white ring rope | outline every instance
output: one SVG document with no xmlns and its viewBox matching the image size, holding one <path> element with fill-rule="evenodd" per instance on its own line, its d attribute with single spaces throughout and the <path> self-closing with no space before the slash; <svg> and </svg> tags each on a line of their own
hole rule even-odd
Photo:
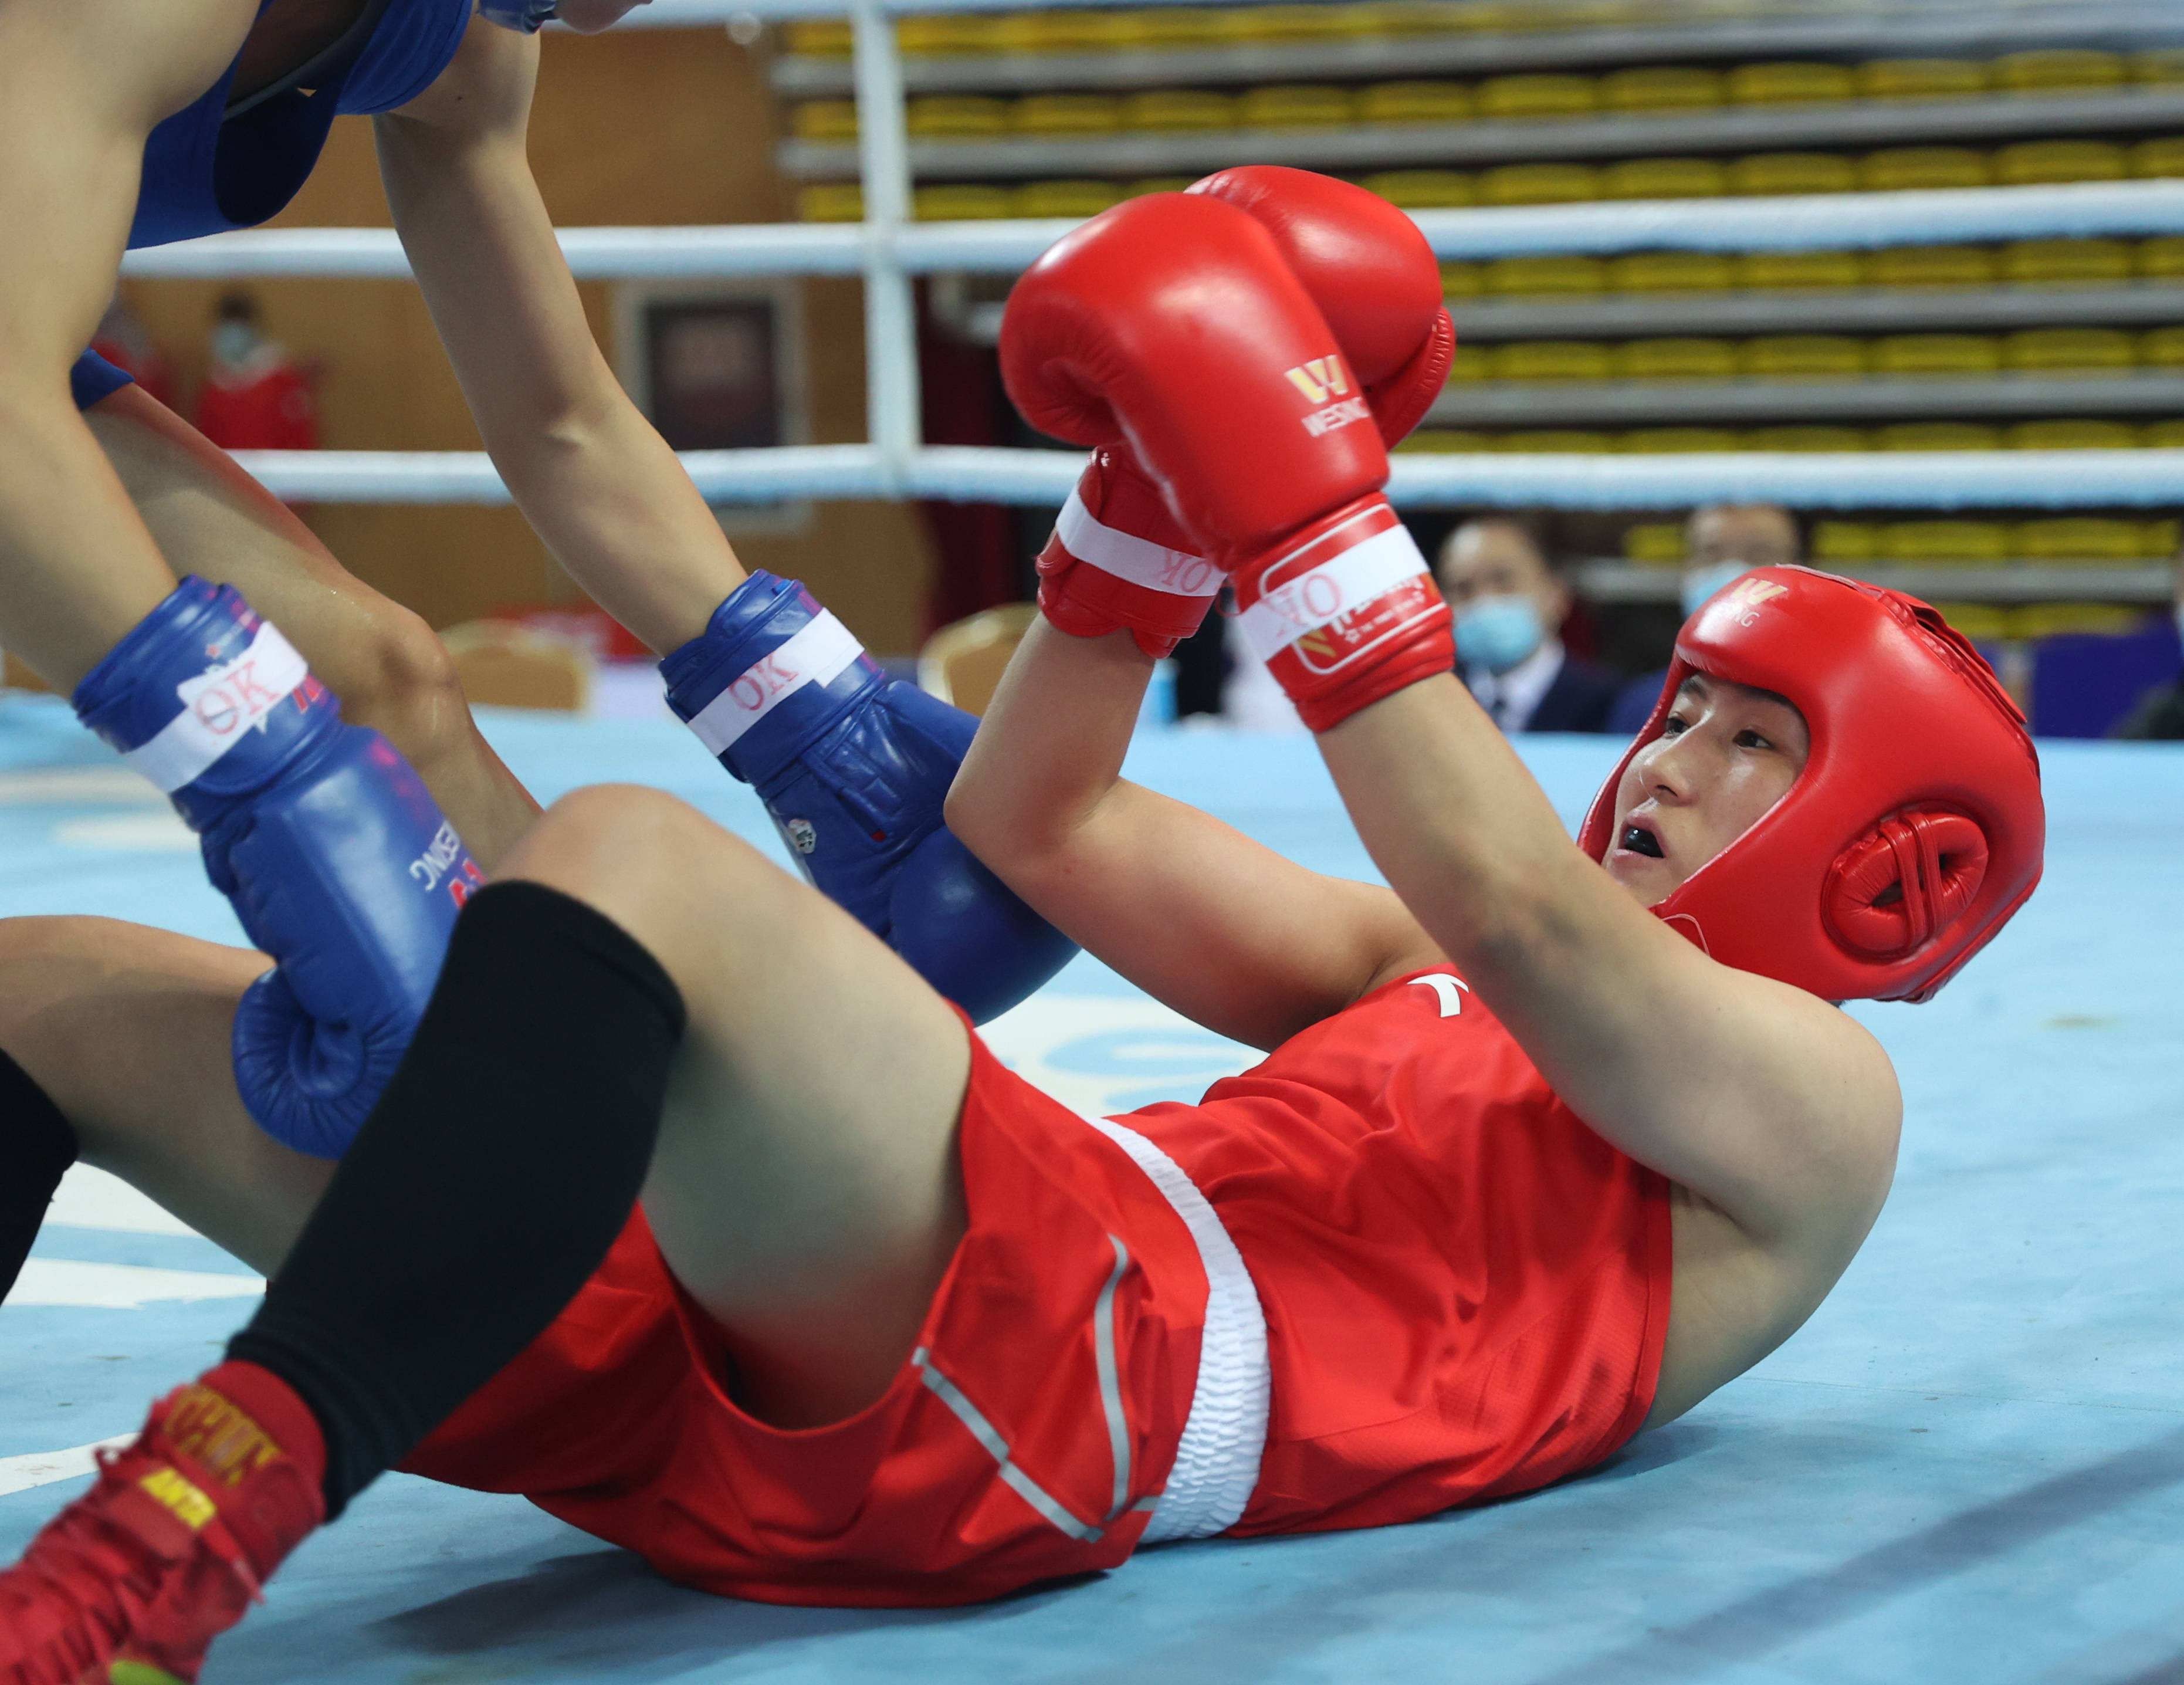
<svg viewBox="0 0 2184 1685">
<path fill-rule="evenodd" d="M 1774 501 L 1801 510 L 2156 507 L 2184 505 L 2184 449 L 1808 454 L 1747 453 L 1604 456 L 1541 454 L 1406 456 L 1395 460 L 1389 494 L 1401 507 L 1544 507 L 1610 511 L 1678 510 L 1711 501 Z M 684 453 L 682 460 L 701 492 L 715 504 L 767 503 L 802 499 L 920 499 L 1002 503 L 1059 509 L 1076 481 L 1084 459 L 1072 452 L 928 446 L 911 452 L 899 470 L 870 445 L 847 445 Z M 236 459 L 277 495 L 293 502 L 504 505 L 511 499 L 482 453 L 243 451 Z"/>
<path fill-rule="evenodd" d="M 1427 211 L 1413 216 L 1440 257 L 1465 258 L 1657 249 L 1727 251 L 1857 248 L 2049 237 L 2137 237 L 2184 233 L 2184 180 L 2036 187 Z M 1075 220 L 1006 220 L 908 224 L 889 235 L 862 224 L 566 228 L 559 232 L 564 251 L 579 279 L 694 277 L 738 275 L 843 275 L 861 272 L 877 240 L 885 240 L 905 271 L 1018 273 L 1076 224 Z M 121 273 L 131 278 L 406 278 L 411 271 L 392 229 L 300 228 L 243 231 L 127 254 Z"/>
</svg>

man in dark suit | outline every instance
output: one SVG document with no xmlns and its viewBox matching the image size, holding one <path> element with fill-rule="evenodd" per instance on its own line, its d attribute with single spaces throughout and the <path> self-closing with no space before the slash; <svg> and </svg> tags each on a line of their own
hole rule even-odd
<svg viewBox="0 0 2184 1685">
<path fill-rule="evenodd" d="M 1612 673 L 1568 655 L 1557 635 L 1570 607 L 1569 590 L 1549 566 L 1539 544 L 1521 523 L 1504 517 L 1485 517 L 1459 525 L 1441 548 L 1436 567 L 1437 580 L 1454 611 L 1457 670 L 1477 699 L 1505 732 L 1597 732 L 1604 730 L 1620 685 Z"/>
<path fill-rule="evenodd" d="M 1685 527 L 1685 555 L 1680 584 L 1680 607 L 1686 619 L 1715 593 L 1755 567 L 1801 563 L 1803 551 L 1797 522 L 1789 510 L 1775 504 L 1708 504 L 1693 511 Z M 1668 676 L 1666 666 L 1626 683 L 1613 706 L 1606 728 L 1621 735 L 1635 735 L 1648 721 Z"/>
</svg>

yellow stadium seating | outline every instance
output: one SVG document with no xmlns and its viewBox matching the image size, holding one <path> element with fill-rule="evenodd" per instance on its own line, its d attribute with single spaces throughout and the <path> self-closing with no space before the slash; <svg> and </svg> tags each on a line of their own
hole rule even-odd
<svg viewBox="0 0 2184 1685">
<path fill-rule="evenodd" d="M 2138 560 L 2142 552 L 2140 522 L 2117 519 L 2078 516 L 2031 521 L 2017 524 L 2012 531 L 2010 548 L 2015 557 L 2039 561 L 2121 563 Z"/>
<path fill-rule="evenodd" d="M 1439 170 L 1411 170 L 1380 172 L 1363 176 L 1361 185 L 1400 207 L 1413 210 L 1468 207 L 1477 202 L 1474 178 L 1462 172 Z"/>
<path fill-rule="evenodd" d="M 1414 432 L 1395 448 L 1399 454 L 1440 455 L 1471 455 L 1485 453 L 1496 448 L 1496 442 L 1488 434 L 1452 429 L 1432 429 Z"/>
<path fill-rule="evenodd" d="M 2003 280 L 2020 285 L 2104 285 L 2128 282 L 2133 274 L 2134 251 L 2126 242 L 2114 239 L 2081 238 L 2029 240 L 2011 243 L 2003 248 L 2001 266 Z"/>
<path fill-rule="evenodd" d="M 787 25 L 783 42 L 788 52 L 798 56 L 847 58 L 853 53 L 853 28 L 846 19 L 796 20 Z"/>
<path fill-rule="evenodd" d="M 1691 427 L 1666 427 L 1631 430 L 1622 434 L 1621 449 L 1634 454 L 1669 455 L 1730 453 L 1741 448 L 1736 432 L 1726 429 Z"/>
<path fill-rule="evenodd" d="M 1011 112 L 1011 126 L 1015 132 L 1028 137 L 1085 135 L 1117 131 L 1122 126 L 1122 101 L 1114 96 L 1101 93 L 1062 92 L 1028 95 L 1016 101 Z"/>
<path fill-rule="evenodd" d="M 1597 93 L 1595 83 L 1586 77 L 1563 75 L 1539 74 L 1490 77 L 1479 85 L 1476 91 L 1479 116 L 1493 120 L 1569 117 L 1590 114 L 1596 109 Z"/>
<path fill-rule="evenodd" d="M 2136 271 L 2141 278 L 2151 281 L 2174 281 L 2184 279 L 2184 237 L 2167 236 L 2146 239 L 2138 243 L 2134 254 Z"/>
<path fill-rule="evenodd" d="M 2139 430 L 2127 423 L 2090 418 L 2033 421 L 2009 427 L 2004 439 L 2008 448 L 2041 450 L 2133 449 L 2140 443 Z"/>
<path fill-rule="evenodd" d="M 1736 266 L 1727 254 L 1701 252 L 1652 252 L 1630 254 L 1612 259 L 1607 266 L 1611 286 L 1620 291 L 1641 293 L 1708 291 L 1726 289 L 1736 285 Z"/>
<path fill-rule="evenodd" d="M 2145 447 L 2153 449 L 2184 449 L 2184 420 L 2166 420 L 2148 424 L 2140 430 L 2137 442 Z"/>
<path fill-rule="evenodd" d="M 911 138 L 923 140 L 978 140 L 1000 137 L 1008 131 L 1011 118 L 1010 102 L 981 95 L 922 96 L 908 101 L 905 126 Z"/>
<path fill-rule="evenodd" d="M 1183 131 L 1218 130 L 1234 126 L 1237 121 L 1236 103 L 1231 96 L 1214 92 L 1185 89 L 1147 90 L 1128 96 L 1123 102 L 1120 122 L 1127 129 L 1156 131 Z"/>
<path fill-rule="evenodd" d="M 1060 180 L 1027 183 L 1014 189 L 1010 195 L 1011 215 L 1023 218 L 1089 217 L 1118 203 L 1123 196 L 1114 183 L 1092 180 Z"/>
<path fill-rule="evenodd" d="M 1987 285 L 1995 281 L 1997 268 L 1994 254 L 1983 248 L 1970 246 L 1907 246 L 1884 248 L 1868 256 L 1868 276 L 1875 286 L 1892 287 L 1940 287 Z"/>
<path fill-rule="evenodd" d="M 2141 558 L 2153 560 L 2168 560 L 2176 555 L 2184 539 L 2184 523 L 2175 518 L 2164 518 L 2138 522 Z"/>
<path fill-rule="evenodd" d="M 1184 191 L 1196 177 L 1179 176 L 1137 178 L 1122 186 L 1121 197 L 1128 198 L 1158 192 Z"/>
<path fill-rule="evenodd" d="M 1865 451 L 1872 448 L 1869 436 L 1859 428 L 1827 425 L 1786 425 L 1748 430 L 1744 438 L 1745 446 L 1752 450 L 1807 454 L 1838 454 Z"/>
<path fill-rule="evenodd" d="M 1377 22 L 1356 7 L 1341 4 L 1290 4 L 1249 7 L 1243 9 L 1241 22 L 1245 39 L 1276 46 L 1346 39 L 1375 32 Z"/>
<path fill-rule="evenodd" d="M 1863 98 L 1880 99 L 1923 99 L 1970 97 L 1985 92 L 1990 85 L 1987 67 L 1978 61 L 1943 59 L 1912 59 L 1870 61 L 1857 67 L 1858 90 Z"/>
<path fill-rule="evenodd" d="M 1441 262 L 1440 268 L 1443 293 L 1446 298 L 1455 299 L 1476 298 L 1483 294 L 1485 284 L 1484 274 L 1479 265 L 1471 262 L 1448 260 Z"/>
<path fill-rule="evenodd" d="M 1145 44 L 1146 37 L 1140 25 L 1127 14 L 1085 8 L 1004 14 L 994 20 L 994 50 L 1006 53 L 1079 53 L 1116 51 Z"/>
<path fill-rule="evenodd" d="M 806 187 L 799 192 L 796 202 L 800 220 L 809 222 L 856 222 L 863 220 L 862 188 L 854 184 L 829 183 Z"/>
<path fill-rule="evenodd" d="M 1758 378 L 1797 380 L 1855 378 L 1864 373 L 1867 362 L 1865 348 L 1859 340 L 1841 336 L 1812 334 L 1762 337 L 1745 343 L 1741 360 L 1742 372 Z"/>
<path fill-rule="evenodd" d="M 1981 603 L 1936 602 L 1931 605 L 1943 616 L 1947 623 L 1961 635 L 1975 642 L 1990 643 L 2008 640 L 2015 635 L 2014 630 L 2016 611 L 2006 607 Z"/>
<path fill-rule="evenodd" d="M 2133 56 L 2131 67 L 2133 78 L 2141 83 L 2170 84 L 2184 82 L 2184 47 L 2171 47 L 2145 50 Z"/>
<path fill-rule="evenodd" d="M 1867 277 L 1864 255 L 1849 251 L 1808 250 L 1745 254 L 1735 259 L 1739 283 L 1745 287 L 1764 289 L 1838 289 L 1862 286 Z"/>
<path fill-rule="evenodd" d="M 1953 421 L 1930 421 L 1890 424 L 1879 429 L 1875 440 L 1882 450 L 1912 452 L 1972 450 L 1990 450 L 2003 448 L 2003 438 L 2001 429 L 1987 425 Z"/>
<path fill-rule="evenodd" d="M 1690 337 L 1665 337 L 1631 340 L 1617 348 L 1612 361 L 1619 377 L 1634 380 L 1705 380 L 1730 378 L 1738 372 L 1737 347 L 1726 339 Z"/>
<path fill-rule="evenodd" d="M 919 220 L 963 220 L 1002 219 L 1014 215 L 1011 191 L 1003 187 L 978 184 L 928 186 L 913 190 L 913 215 Z"/>
<path fill-rule="evenodd" d="M 1999 343 L 1992 338 L 1965 334 L 1928 333 L 1886 336 L 1872 342 L 1872 366 L 1876 374 L 1895 377 L 1959 377 L 1988 375 L 2000 371 L 2001 356 Z"/>
<path fill-rule="evenodd" d="M 1682 66 L 1640 66 L 1617 71 L 1602 78 L 1599 86 L 1599 103 L 1608 111 L 1633 113 L 1702 109 L 1721 105 L 1724 96 L 1724 79 L 1719 72 L 1708 69 Z"/>
<path fill-rule="evenodd" d="M 1613 366 L 1608 348 L 1596 343 L 1579 341 L 1540 341 L 1519 343 L 1494 348 L 1488 352 L 1488 364 L 1492 379 L 1525 382 L 1585 381 L 1609 378 Z"/>
<path fill-rule="evenodd" d="M 1970 188 L 1991 185 L 1993 170 L 1986 154 L 1969 148 L 1947 147 L 1911 147 L 1888 148 L 1869 153 L 1858 162 L 1859 183 L 1868 191 L 1885 191 Z"/>
<path fill-rule="evenodd" d="M 901 53 L 912 57 L 966 56 L 993 53 L 1000 47 L 1000 17 L 992 14 L 939 14 L 903 17 L 896 24 L 897 46 Z"/>
<path fill-rule="evenodd" d="M 1622 160 L 1607 166 L 1601 171 L 1600 184 L 1603 196 L 1613 200 L 1675 199 L 1719 197 L 1728 192 L 1728 171 L 1719 161 L 1701 158 L 1658 158 Z"/>
<path fill-rule="evenodd" d="M 1825 520 L 1816 522 L 1812 533 L 1811 550 L 1813 560 L 1822 566 L 1855 566 L 1871 563 L 1876 550 L 1875 530 L 1870 523 L 1855 521 Z"/>
<path fill-rule="evenodd" d="M 1243 20 L 1240 12 L 1230 8 L 1165 6 L 1145 9 L 1137 25 L 1145 36 L 1148 46 L 1155 50 L 1190 51 L 1242 44 Z"/>
<path fill-rule="evenodd" d="M 858 135 L 857 109 L 853 101 L 811 101 L 797 105 L 791 114 L 791 131 L 798 138 L 813 141 L 854 140 Z"/>
<path fill-rule="evenodd" d="M 2146 367 L 2171 371 L 2184 369 L 2184 326 L 2172 326 L 2147 332 L 2140 336 L 2138 345 L 2138 361 Z"/>
<path fill-rule="evenodd" d="M 2020 142 L 2003 147 L 1995 155 L 1995 179 L 2003 186 L 2031 186 L 2125 179 L 2130 172 L 2130 158 L 2122 147 L 2108 142 L 2072 139 Z"/>
<path fill-rule="evenodd" d="M 2132 148 L 2130 157 L 2131 174 L 2140 179 L 2154 179 L 2184 176 L 2184 137 L 2162 137 L 2142 142 Z"/>
<path fill-rule="evenodd" d="M 1458 346 L 1452 360 L 1449 377 L 1451 383 L 1485 381 L 1495 377 L 1490 349 L 1462 338 L 1460 331 Z"/>
<path fill-rule="evenodd" d="M 1992 564 L 2007 559 L 2011 530 L 2003 522 L 1942 519 L 1882 522 L 1876 532 L 1876 558 L 1891 562 L 1914 564 Z"/>
<path fill-rule="evenodd" d="M 2119 330 L 2093 327 L 2069 327 L 2021 331 L 2007 336 L 2002 345 L 2004 368 L 2023 373 L 2064 373 L 2076 376 L 2128 373 L 2137 364 L 2137 347 L 2131 334 Z"/>
<path fill-rule="evenodd" d="M 1857 78 L 1852 69 L 1834 64 L 1791 61 L 1741 64 L 1730 71 L 1728 79 L 1729 98 L 1738 103 L 1812 103 L 1847 101 L 1857 97 Z"/>
<path fill-rule="evenodd" d="M 1601 259 L 1582 254 L 1543 254 L 1495 259 L 1485 265 L 1484 272 L 1485 291 L 1498 296 L 1590 294 L 1603 291 L 1608 283 L 1607 266 Z"/>
<path fill-rule="evenodd" d="M 2144 609 L 2111 603 L 2084 602 L 2025 605 L 2009 611 L 2009 636 L 2027 640 L 2065 634 L 2121 635 L 2137 629 L 2144 622 Z"/>
<path fill-rule="evenodd" d="M 1443 124 L 1465 121 L 1472 116 L 1476 105 L 1469 89 L 1461 83 L 1423 81 L 1384 82 L 1368 86 L 1360 92 L 1357 100 L 1357 120 L 1366 125 Z"/>
<path fill-rule="evenodd" d="M 1730 191 L 1748 196 L 1775 196 L 1851 192 L 1859 187 L 1859 170 L 1852 159 L 1835 154 L 1817 153 L 1776 153 L 1750 155 L 1735 159 L 1729 167 Z"/>
<path fill-rule="evenodd" d="M 1513 432 L 1502 436 L 1498 447 L 1505 451 L 1544 454 L 1594 455 L 1612 453 L 1618 448 L 1614 437 L 1606 432 L 1571 429 L 1544 429 Z"/>
<path fill-rule="evenodd" d="M 1504 205 L 1585 202 L 1599 198 L 1598 174 L 1591 165 L 1571 163 L 1536 163 L 1500 166 L 1483 172 L 1477 181 L 1481 204 Z"/>
<path fill-rule="evenodd" d="M 1238 120 L 1242 126 L 1276 128 L 1340 127 L 1354 121 L 1357 104 L 1351 90 L 1334 86 L 1295 84 L 1254 87 L 1245 92 L 1238 106 Z"/>
<path fill-rule="evenodd" d="M 1685 555 L 1685 533 L 1681 522 L 1640 522 L 1625 528 L 1622 536 L 1622 552 L 1628 561 L 1642 566 L 1674 566 L 1680 565 Z"/>
<path fill-rule="evenodd" d="M 2076 92 L 2118 86 L 2128 79 L 2127 62 L 2119 54 L 2086 49 L 2064 48 L 2033 51 L 2003 55 L 1991 67 L 1995 86 L 2000 91 L 2014 93 Z"/>
</svg>

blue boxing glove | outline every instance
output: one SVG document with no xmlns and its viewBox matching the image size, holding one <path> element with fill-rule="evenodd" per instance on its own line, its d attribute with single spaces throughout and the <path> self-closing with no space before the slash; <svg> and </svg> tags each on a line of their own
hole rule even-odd
<svg viewBox="0 0 2184 1685">
<path fill-rule="evenodd" d="M 670 705 L 735 778 L 754 785 L 805 875 L 979 1023 L 1032 994 L 1075 954 L 1077 947 L 1030 910 L 944 828 L 943 802 L 978 726 L 974 717 L 884 674 L 843 624 L 798 583 L 755 572 L 716 610 L 705 632 L 661 661 Z"/>
<path fill-rule="evenodd" d="M 86 676 L 73 699 L 80 717 L 164 790 L 199 839 L 212 884 L 230 899 L 250 940 L 276 962 L 247 990 L 235 1019 L 231 1046 L 238 1087 L 252 1116 L 274 1137 L 302 1152 L 336 1158 L 347 1148 L 398 1065 L 427 1002 L 462 901 L 484 879 L 412 767 L 378 733 L 342 723 L 337 705 L 275 627 L 259 620 L 237 591 L 187 578 Z"/>
</svg>

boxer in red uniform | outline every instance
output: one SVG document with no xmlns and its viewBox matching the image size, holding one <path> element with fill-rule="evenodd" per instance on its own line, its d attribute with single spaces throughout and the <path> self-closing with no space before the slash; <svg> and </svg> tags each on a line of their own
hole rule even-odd
<svg viewBox="0 0 2184 1685">
<path fill-rule="evenodd" d="M 949 822 L 1037 910 L 1186 1017 L 1272 1051 L 1199 1102 L 1085 1122 L 1001 1068 L 951 1008 L 856 922 L 670 797 L 633 789 L 580 792 L 552 809 L 466 909 L 408 1059 L 313 1210 L 298 1169 L 267 1142 L 253 1177 L 193 1183 L 167 1139 L 245 1129 L 202 1041 L 248 969 L 203 943 L 60 921 L 20 921 L 0 945 L 1 982 L 38 975 L 45 1006 L 0 985 L 0 1039 L 19 1062 L 17 1098 L 73 1125 L 88 1151 L 275 1275 L 226 1363 L 156 1406 L 146 1431 L 0 1580 L 0 1682 L 104 1680 L 116 1658 L 184 1680 L 293 1544 L 388 1465 L 532 1498 L 692 1586 L 789 1603 L 943 1604 L 1117 1564 L 1147 1540 L 1378 1525 L 1554 1481 L 1688 1409 L 1786 1338 L 1826 1294 L 1869 1230 L 1892 1178 L 1902 1102 L 1880 1046 L 1832 1002 L 1926 997 L 1994 935 L 2038 881 L 2043 833 L 2037 768 L 2020 720 L 1971 648 L 1911 600 L 1795 568 L 1760 570 L 1686 624 L 1660 706 L 1570 847 L 1542 793 L 1452 676 L 1446 611 L 1379 494 L 1386 459 L 1350 360 L 1263 224 L 1213 194 L 1140 199 L 1063 241 L 1022 282 L 1004 326 L 1004 371 L 1028 416 L 1104 452 L 1103 483 L 1153 487 L 1158 505 L 1108 503 L 1042 561 L 1047 619 L 1022 649 L 950 799 Z M 1196 556 L 1234 580 L 1243 627 L 1295 699 L 1390 888 L 1323 879 L 1117 775 L 1151 658 Z M 148 1119 L 82 1029 L 129 1029 L 165 1096 Z"/>
</svg>

